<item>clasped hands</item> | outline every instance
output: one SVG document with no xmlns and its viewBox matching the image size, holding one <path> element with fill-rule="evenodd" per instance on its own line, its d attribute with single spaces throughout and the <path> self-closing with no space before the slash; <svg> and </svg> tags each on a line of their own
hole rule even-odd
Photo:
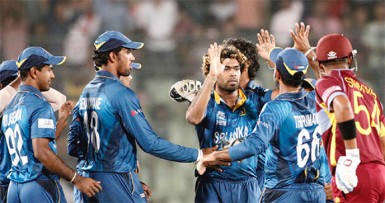
<svg viewBox="0 0 385 203">
<path fill-rule="evenodd" d="M 207 168 L 211 168 L 219 172 L 222 172 L 222 169 L 218 166 L 230 166 L 231 164 L 231 159 L 225 158 L 229 151 L 225 150 L 217 150 L 219 146 L 214 146 L 214 147 L 202 149 L 203 155 L 201 159 L 197 161 L 196 165 L 196 169 L 200 175 L 204 174 Z"/>
</svg>

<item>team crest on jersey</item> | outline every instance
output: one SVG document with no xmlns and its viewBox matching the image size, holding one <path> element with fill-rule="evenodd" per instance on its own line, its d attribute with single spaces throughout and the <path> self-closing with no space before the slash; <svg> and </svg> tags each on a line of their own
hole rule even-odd
<svg viewBox="0 0 385 203">
<path fill-rule="evenodd" d="M 218 110 L 217 115 L 216 125 L 222 126 L 226 126 L 226 117 L 224 112 L 220 111 L 219 112 Z"/>
<path fill-rule="evenodd" d="M 333 51 L 331 51 L 327 54 L 327 59 L 329 60 L 338 58 L 337 57 L 337 53 Z"/>
</svg>

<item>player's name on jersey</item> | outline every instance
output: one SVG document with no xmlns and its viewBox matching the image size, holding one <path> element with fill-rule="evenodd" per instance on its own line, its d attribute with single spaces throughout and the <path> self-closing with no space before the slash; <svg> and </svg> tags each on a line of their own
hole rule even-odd
<svg viewBox="0 0 385 203">
<path fill-rule="evenodd" d="M 349 77 L 345 77 L 344 79 L 348 84 L 351 88 L 354 88 L 363 93 L 370 95 L 375 99 L 377 98 L 377 96 L 375 92 L 369 87 L 361 83 L 360 83 L 353 78 Z"/>
<path fill-rule="evenodd" d="M 14 111 L 13 112 L 7 113 L 3 115 L 2 125 L 5 127 L 9 126 L 10 125 L 15 124 L 16 122 L 21 120 L 22 114 L 22 109 L 18 109 Z"/>
<path fill-rule="evenodd" d="M 305 114 L 307 115 L 302 115 L 294 116 L 294 117 L 296 124 L 296 128 L 302 128 L 311 126 L 316 125 L 317 125 L 316 114 Z"/>
<path fill-rule="evenodd" d="M 96 97 L 97 98 L 92 98 L 92 97 L 90 98 L 81 98 L 79 101 L 79 109 L 81 110 L 90 109 L 94 109 L 99 110 L 100 108 L 102 98 Z"/>
</svg>

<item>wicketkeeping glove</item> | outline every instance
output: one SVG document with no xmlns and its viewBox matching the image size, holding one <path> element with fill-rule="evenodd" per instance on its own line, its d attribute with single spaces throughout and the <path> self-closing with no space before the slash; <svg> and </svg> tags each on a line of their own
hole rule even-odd
<svg viewBox="0 0 385 203">
<path fill-rule="evenodd" d="M 357 186 L 358 180 L 356 173 L 356 170 L 360 162 L 360 158 L 359 149 L 347 149 L 346 152 L 346 156 L 341 156 L 338 161 L 338 163 L 336 169 L 336 174 L 335 176 L 337 188 L 342 191 L 346 194 L 352 191 Z"/>
<path fill-rule="evenodd" d="M 177 82 L 173 85 L 172 86 L 169 92 L 169 96 L 175 101 L 178 102 L 182 102 L 187 101 L 192 102 L 195 97 L 197 93 L 201 88 L 202 85 L 200 81 L 187 79 L 185 80 L 179 81 Z"/>
</svg>

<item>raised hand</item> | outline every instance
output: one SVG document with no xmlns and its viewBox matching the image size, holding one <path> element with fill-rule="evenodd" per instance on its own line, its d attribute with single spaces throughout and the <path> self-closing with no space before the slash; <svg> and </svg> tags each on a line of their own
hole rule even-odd
<svg viewBox="0 0 385 203">
<path fill-rule="evenodd" d="M 273 35 L 271 34 L 269 34 L 268 30 L 261 29 L 260 33 L 257 34 L 258 42 L 256 45 L 258 52 L 259 56 L 265 60 L 265 61 L 269 61 L 270 60 L 269 55 L 271 50 L 275 47 L 276 47 L 275 43 L 275 39 Z"/>
<path fill-rule="evenodd" d="M 67 121 L 68 118 L 71 114 L 73 107 L 73 102 L 71 101 L 66 101 L 60 108 L 58 111 L 58 118 L 57 122 L 55 136 L 57 140 L 60 136 L 62 132 L 67 125 L 68 124 Z"/>
<path fill-rule="evenodd" d="M 214 81 L 215 79 L 215 82 L 217 78 L 220 73 L 223 72 L 224 68 L 224 64 L 226 64 L 226 60 L 228 61 L 228 59 L 225 60 L 222 65 L 220 59 L 222 48 L 222 46 L 221 45 L 217 45 L 217 43 L 213 43 L 215 44 L 211 44 L 208 50 L 208 54 L 210 62 L 210 71 L 209 75 L 211 75 Z"/>
<path fill-rule="evenodd" d="M 305 26 L 305 25 L 302 21 L 300 24 L 296 23 L 295 26 L 295 32 L 292 30 L 290 30 L 290 34 L 294 42 L 294 44 L 293 48 L 294 48 L 304 53 L 305 53 L 311 48 L 309 40 L 310 25 Z"/>
</svg>

